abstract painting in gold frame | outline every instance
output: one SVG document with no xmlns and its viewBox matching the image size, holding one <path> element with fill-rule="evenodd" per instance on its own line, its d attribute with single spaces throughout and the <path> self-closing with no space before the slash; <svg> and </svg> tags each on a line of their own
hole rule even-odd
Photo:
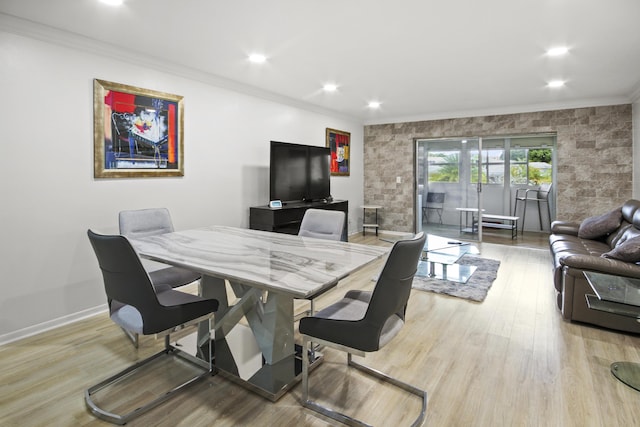
<svg viewBox="0 0 640 427">
<path fill-rule="evenodd" d="M 330 171 L 332 176 L 350 176 L 350 133 L 338 130 L 327 128 L 326 131 L 326 147 L 330 148 L 331 155 L 330 166 Z"/>
<path fill-rule="evenodd" d="M 100 178 L 184 176 L 183 105 L 183 97 L 176 95 L 100 80 L 94 78 L 94 177 Z"/>
</svg>

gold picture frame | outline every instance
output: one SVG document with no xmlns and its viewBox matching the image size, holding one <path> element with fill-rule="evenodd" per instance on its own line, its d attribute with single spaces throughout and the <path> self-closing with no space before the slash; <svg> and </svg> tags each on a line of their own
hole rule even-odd
<svg viewBox="0 0 640 427">
<path fill-rule="evenodd" d="M 350 176 L 350 133 L 334 129 L 326 128 L 326 147 L 330 148 L 331 157 L 330 162 L 330 170 L 331 176 Z"/>
<path fill-rule="evenodd" d="M 183 138 L 184 108 L 182 96 L 96 79 L 94 79 L 94 178 L 166 177 L 171 176 L 184 176 L 184 142 Z"/>
</svg>

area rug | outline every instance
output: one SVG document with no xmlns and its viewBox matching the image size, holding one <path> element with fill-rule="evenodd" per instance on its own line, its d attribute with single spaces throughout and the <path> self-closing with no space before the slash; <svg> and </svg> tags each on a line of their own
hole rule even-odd
<svg viewBox="0 0 640 427">
<path fill-rule="evenodd" d="M 489 259 L 467 254 L 462 257 L 457 264 L 477 266 L 477 268 L 465 284 L 458 283 L 446 280 L 424 277 L 414 277 L 413 284 L 414 289 L 449 295 L 478 302 L 482 302 L 485 298 L 497 275 L 500 264 L 498 260 Z"/>
</svg>

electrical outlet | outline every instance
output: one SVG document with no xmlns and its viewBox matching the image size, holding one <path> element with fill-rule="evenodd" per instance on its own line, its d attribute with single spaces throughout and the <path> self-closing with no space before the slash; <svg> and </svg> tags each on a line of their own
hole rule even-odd
<svg viewBox="0 0 640 427">
<path fill-rule="evenodd" d="M 398 176 L 396 178 L 396 182 L 397 184 L 401 184 L 402 182 L 402 177 Z"/>
</svg>

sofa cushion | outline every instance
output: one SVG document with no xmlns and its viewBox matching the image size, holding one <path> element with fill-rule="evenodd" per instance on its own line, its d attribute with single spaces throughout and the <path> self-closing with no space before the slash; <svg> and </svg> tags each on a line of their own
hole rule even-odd
<svg viewBox="0 0 640 427">
<path fill-rule="evenodd" d="M 560 220 L 556 220 L 551 223 L 551 235 L 570 235 L 577 236 L 580 224 L 581 223 Z"/>
<path fill-rule="evenodd" d="M 625 241 L 610 251 L 602 254 L 601 256 L 607 258 L 612 258 L 627 262 L 631 262 L 635 263 L 640 262 L 640 236 L 634 237 Z"/>
<path fill-rule="evenodd" d="M 611 247 L 605 242 L 597 240 L 581 239 L 576 236 L 570 236 L 552 235 L 550 238 L 550 246 L 552 253 L 557 254 L 565 253 L 578 254 L 585 254 L 599 257 L 602 253 L 610 251 Z"/>
<path fill-rule="evenodd" d="M 581 223 L 578 232 L 578 237 L 585 239 L 594 239 L 605 236 L 614 231 L 620 226 L 622 219 L 622 213 L 620 207 L 611 211 L 601 215 L 588 218 Z"/>
<path fill-rule="evenodd" d="M 615 247 L 629 238 L 629 231 L 637 230 L 633 225 L 627 222 L 623 219 L 619 228 L 615 230 L 608 235 L 605 240 L 611 249 Z"/>
</svg>

